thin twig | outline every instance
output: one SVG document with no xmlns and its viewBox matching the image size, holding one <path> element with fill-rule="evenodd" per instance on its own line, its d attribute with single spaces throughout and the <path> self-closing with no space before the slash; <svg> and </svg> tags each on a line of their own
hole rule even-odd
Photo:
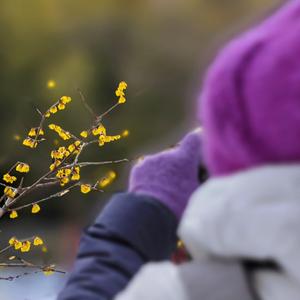
<svg viewBox="0 0 300 300">
<path fill-rule="evenodd" d="M 107 161 L 97 162 L 85 162 L 77 163 L 76 166 L 83 167 L 95 165 L 99 165 L 116 164 L 125 162 L 129 162 L 129 159 L 125 158 L 124 159 L 116 160 Z M 69 168 L 73 166 L 73 164 L 69 164 L 62 167 L 63 168 Z"/>
<path fill-rule="evenodd" d="M 88 112 L 92 115 L 95 120 L 97 119 L 97 115 L 96 114 L 93 110 L 89 105 L 87 102 L 85 97 L 82 91 L 80 91 L 82 90 L 78 88 L 76 89 L 80 96 L 80 98 L 84 106 Z"/>
<path fill-rule="evenodd" d="M 112 106 L 107 110 L 99 116 L 97 118 L 97 122 L 98 122 L 100 123 L 104 117 L 105 116 L 108 114 L 118 106 L 121 104 L 118 102 Z"/>
<path fill-rule="evenodd" d="M 0 250 L 0 254 L 1 254 L 5 252 L 11 248 L 13 246 L 9 245 L 4 248 Z"/>
<path fill-rule="evenodd" d="M 68 193 L 69 193 L 69 191 L 79 185 L 80 185 L 80 182 L 77 182 L 77 183 L 63 190 L 49 196 L 40 200 L 27 204 L 14 208 L 8 209 L 8 211 L 13 211 L 11 210 L 17 211 L 25 208 L 30 207 L 35 204 L 40 204 L 38 203 L 44 202 L 50 199 L 58 197 L 61 197 Z"/>
</svg>

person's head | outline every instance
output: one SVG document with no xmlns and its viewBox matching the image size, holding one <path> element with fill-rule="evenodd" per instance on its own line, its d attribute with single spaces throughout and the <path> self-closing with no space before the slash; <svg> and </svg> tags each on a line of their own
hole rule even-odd
<svg viewBox="0 0 300 300">
<path fill-rule="evenodd" d="M 205 161 L 211 175 L 216 176 L 229 174 L 265 164 L 300 163 L 300 1 L 295 0 L 290 2 L 265 21 L 231 42 L 221 51 L 209 69 L 200 98 L 200 118 L 204 128 L 203 136 Z"/>
</svg>

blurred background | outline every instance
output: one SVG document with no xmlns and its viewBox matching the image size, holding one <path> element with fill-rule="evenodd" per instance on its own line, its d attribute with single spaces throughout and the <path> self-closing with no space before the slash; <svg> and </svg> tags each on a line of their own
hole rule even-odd
<svg viewBox="0 0 300 300">
<path fill-rule="evenodd" d="M 0 31 L 2 43 L 0 49 L 0 96 L 1 102 L 0 119 L 2 139 L 0 151 L 0 168 L 3 175 L 18 160 L 28 162 L 33 169 L 26 179 L 27 185 L 47 170 L 51 161 L 49 155 L 50 150 L 63 144 L 51 133 L 47 132 L 48 141 L 35 150 L 27 149 L 20 144 L 30 128 L 38 125 L 40 119 L 34 108 L 39 107 L 43 112 L 62 95 L 71 95 L 73 100 L 66 110 L 55 115 L 51 120 L 76 134 L 90 125 L 91 118 L 81 103 L 77 88 L 82 90 L 92 108 L 99 114 L 116 102 L 114 92 L 119 81 L 124 80 L 128 83 L 127 102 L 103 120 L 110 134 L 116 134 L 128 128 L 130 135 L 126 138 L 100 149 L 96 146 L 91 148 L 83 159 L 93 161 L 127 158 L 132 159 L 147 153 L 164 149 L 176 143 L 186 131 L 196 127 L 195 109 L 196 95 L 200 92 L 203 74 L 220 46 L 239 32 L 260 20 L 279 5 L 280 1 L 268 0 L 157 0 L 134 1 L 66 0 L 0 0 Z M 130 164 L 88 168 L 83 175 L 89 180 L 95 180 L 111 169 L 117 172 L 117 180 L 102 194 L 93 193 L 85 195 L 75 191 L 63 198 L 52 200 L 42 205 L 40 214 L 31 215 L 30 209 L 22 211 L 17 219 L 4 218 L 0 220 L 1 249 L 7 244 L 7 240 L 14 235 L 20 238 L 38 235 L 46 241 L 47 253 L 36 250 L 24 256 L 36 262 L 56 264 L 60 269 L 69 270 L 73 263 L 82 227 L 89 225 L 113 192 L 126 190 Z M 1 299 L 54 299 L 65 279 L 65 275 L 57 274 L 47 277 L 41 274 L 26 276 L 12 282 L 0 280 Z M 12 270 L 0 269 L 0 277 L 21 273 L 25 270 Z M 12 255 L 12 251 L 1 255 L 1 261 Z M 34 197 L 44 197 L 43 193 Z"/>
</svg>

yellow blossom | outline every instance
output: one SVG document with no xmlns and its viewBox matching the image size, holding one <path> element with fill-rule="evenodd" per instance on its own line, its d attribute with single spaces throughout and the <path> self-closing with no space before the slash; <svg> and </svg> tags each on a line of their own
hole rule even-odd
<svg viewBox="0 0 300 300">
<path fill-rule="evenodd" d="M 56 106 L 53 106 L 49 109 L 50 113 L 55 114 L 58 110 Z"/>
<path fill-rule="evenodd" d="M 28 136 L 32 137 L 36 137 L 37 135 L 40 136 L 40 135 L 44 135 L 44 133 L 43 129 L 40 129 L 38 133 L 38 128 L 31 128 L 28 134 Z"/>
<path fill-rule="evenodd" d="M 71 138 L 71 134 L 70 136 L 69 132 L 61 132 L 60 134 L 59 132 L 59 136 L 64 140 L 67 140 Z"/>
<path fill-rule="evenodd" d="M 5 195 L 11 198 L 14 198 L 16 194 L 16 189 L 12 188 L 13 187 L 6 186 L 4 190 Z"/>
<path fill-rule="evenodd" d="M 26 241 L 22 243 L 21 252 L 29 252 L 31 247 L 31 243 L 30 241 Z"/>
<path fill-rule="evenodd" d="M 44 245 L 43 244 L 44 242 L 43 241 L 40 237 L 36 236 L 33 242 L 34 246 Z"/>
<path fill-rule="evenodd" d="M 68 146 L 68 149 L 71 153 L 76 154 L 77 154 L 80 148 L 81 142 L 77 140 L 78 141 L 76 141 Z"/>
<path fill-rule="evenodd" d="M 61 178 L 70 176 L 72 172 L 71 169 L 67 168 L 62 169 L 58 170 L 57 174 L 56 175 L 57 178 Z"/>
<path fill-rule="evenodd" d="M 66 106 L 64 105 L 66 104 L 60 103 L 58 105 L 58 109 L 60 110 L 64 110 Z"/>
<path fill-rule="evenodd" d="M 119 104 L 124 104 L 126 102 L 126 98 L 122 96 L 121 96 L 118 101 Z"/>
<path fill-rule="evenodd" d="M 21 248 L 22 246 L 22 242 L 18 240 L 17 239 L 14 243 L 14 249 L 17 250 Z"/>
<path fill-rule="evenodd" d="M 69 183 L 70 179 L 67 177 L 63 177 L 65 178 L 60 179 L 60 184 L 61 186 L 65 186 L 65 184 Z"/>
<path fill-rule="evenodd" d="M 113 171 L 109 171 L 99 182 L 99 186 L 100 188 L 104 188 L 110 184 L 114 181 L 116 177 L 116 173 Z"/>
<path fill-rule="evenodd" d="M 13 238 L 10 238 L 9 243 L 8 241 L 9 245 L 13 246 L 17 240 L 15 237 L 11 237 Z"/>
<path fill-rule="evenodd" d="M 63 169 L 59 170 L 58 171 L 56 174 L 57 179 L 58 178 L 62 178 L 66 175 L 63 174 Z"/>
<path fill-rule="evenodd" d="M 105 136 L 104 135 L 100 135 L 99 138 L 98 143 L 99 141 L 99 145 L 100 147 L 104 145 L 105 143 Z"/>
<path fill-rule="evenodd" d="M 13 210 L 13 212 L 12 210 L 9 216 L 11 219 L 17 218 L 18 216 L 18 215 L 17 211 Z"/>
<path fill-rule="evenodd" d="M 82 138 L 87 138 L 88 134 L 88 131 L 82 131 L 80 134 L 80 136 L 84 137 Z"/>
<path fill-rule="evenodd" d="M 23 145 L 31 148 L 36 148 L 37 146 L 37 141 L 34 140 L 29 137 L 27 137 L 27 138 L 23 140 Z"/>
<path fill-rule="evenodd" d="M 57 168 L 61 163 L 61 161 L 59 160 L 55 160 L 54 163 L 51 164 L 49 168 L 52 172 L 55 168 Z"/>
<path fill-rule="evenodd" d="M 80 180 L 80 175 L 75 173 L 75 174 L 72 175 L 71 180 L 76 181 Z"/>
<path fill-rule="evenodd" d="M 127 88 L 127 83 L 125 81 L 121 81 L 119 84 L 119 89 L 124 90 Z"/>
<path fill-rule="evenodd" d="M 16 171 L 17 171 L 21 173 L 28 173 L 30 170 L 30 166 L 28 164 L 24 163 L 19 163 L 16 167 Z"/>
<path fill-rule="evenodd" d="M 38 213 L 41 209 L 39 205 L 36 203 L 34 204 L 33 205 L 31 211 L 34 215 L 35 214 Z"/>
<path fill-rule="evenodd" d="M 51 112 L 47 111 L 44 116 L 47 118 L 51 117 L 50 116 L 50 113 Z"/>
<path fill-rule="evenodd" d="M 100 180 L 99 184 L 100 188 L 104 188 L 110 184 L 110 182 L 109 178 L 105 177 L 104 177 Z"/>
<path fill-rule="evenodd" d="M 125 96 L 125 95 L 124 91 L 123 91 L 119 89 L 118 88 L 115 92 L 116 96 L 121 97 L 121 96 Z"/>
<path fill-rule="evenodd" d="M 12 183 L 18 179 L 14 176 L 12 176 L 8 173 L 7 173 L 3 175 L 3 180 L 8 183 Z"/>
<path fill-rule="evenodd" d="M 73 144 L 71 144 L 68 146 L 68 150 L 72 153 L 76 148 L 77 147 Z"/>
<path fill-rule="evenodd" d="M 91 190 L 91 185 L 89 184 L 82 184 L 81 187 L 81 192 L 85 194 L 89 193 Z"/>
<path fill-rule="evenodd" d="M 113 171 L 109 171 L 108 173 L 108 177 L 113 180 L 114 179 L 116 178 L 116 173 Z"/>
<path fill-rule="evenodd" d="M 60 179 L 60 185 L 63 186 L 69 182 L 70 181 L 69 176 L 70 176 L 72 172 L 71 169 L 65 168 L 66 169 L 61 169 L 56 173 L 56 177 Z"/>
<path fill-rule="evenodd" d="M 72 101 L 72 98 L 68 96 L 63 96 L 60 98 L 60 102 L 64 104 L 66 104 Z"/>
</svg>

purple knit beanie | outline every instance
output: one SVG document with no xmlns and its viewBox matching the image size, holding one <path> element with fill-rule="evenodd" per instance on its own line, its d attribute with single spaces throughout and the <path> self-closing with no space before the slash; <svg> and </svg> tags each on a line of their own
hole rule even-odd
<svg viewBox="0 0 300 300">
<path fill-rule="evenodd" d="M 221 51 L 216 60 L 209 69 L 200 99 L 201 104 L 200 115 L 204 130 L 203 136 L 205 161 L 211 174 L 215 176 L 224 175 L 263 164 L 300 162 L 300 0 L 289 1 L 289 2 L 275 14 L 262 23 L 231 42 Z"/>
</svg>

